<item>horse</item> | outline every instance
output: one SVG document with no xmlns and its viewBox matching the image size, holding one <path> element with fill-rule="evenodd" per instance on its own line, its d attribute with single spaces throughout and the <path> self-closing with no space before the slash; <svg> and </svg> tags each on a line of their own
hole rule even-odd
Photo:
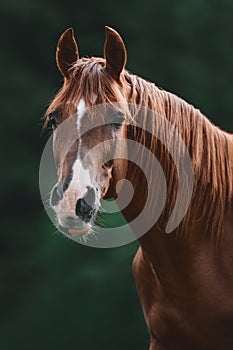
<svg viewBox="0 0 233 350">
<path fill-rule="evenodd" d="M 233 135 L 212 124 L 209 119 L 197 109 L 179 97 L 126 70 L 127 55 L 125 45 L 119 33 L 110 27 L 105 27 L 106 39 L 104 49 L 104 58 L 91 57 L 80 58 L 72 27 L 65 31 L 58 41 L 56 52 L 56 62 L 64 80 L 63 86 L 52 101 L 45 114 L 45 125 L 51 124 L 55 138 L 59 125 L 73 116 L 77 119 L 73 128 L 80 128 L 83 123 L 91 123 L 87 113 L 88 107 L 118 103 L 125 105 L 129 104 L 149 108 L 152 112 L 151 123 L 153 128 L 156 113 L 170 123 L 182 138 L 188 151 L 194 174 L 194 180 L 190 204 L 181 222 L 172 230 L 171 234 L 166 234 L 166 224 L 174 208 L 177 196 L 179 178 L 177 170 L 167 147 L 149 131 L 127 122 L 127 118 L 136 121 L 138 114 L 138 108 L 127 111 L 117 111 L 117 122 L 95 127 L 82 135 L 61 160 L 62 146 L 54 147 L 58 181 L 51 194 L 51 205 L 57 216 L 60 227 L 65 228 L 68 235 L 87 235 L 91 229 L 94 217 L 103 199 L 116 197 L 116 186 L 120 180 L 127 179 L 133 184 L 134 192 L 131 201 L 121 212 L 129 222 L 139 215 L 145 203 L 148 192 L 147 182 L 143 173 L 134 162 L 126 159 L 114 157 L 116 149 L 111 149 L 113 158 L 102 164 L 100 150 L 84 163 L 85 154 L 97 144 L 105 141 L 132 140 L 149 149 L 161 165 L 165 177 L 167 189 L 166 199 L 163 210 L 156 223 L 138 238 L 139 246 L 132 265 L 139 297 L 150 336 L 149 350 L 206 350 L 233 349 L 233 168 Z M 151 174 L 155 195 L 159 190 L 156 181 L 156 174 Z M 166 127 L 161 123 L 159 132 L 166 137 Z M 176 156 L 182 156 L 181 149 L 174 144 Z M 122 148 L 126 146 L 121 141 L 117 147 Z M 148 118 L 145 112 L 143 118 Z"/>
</svg>

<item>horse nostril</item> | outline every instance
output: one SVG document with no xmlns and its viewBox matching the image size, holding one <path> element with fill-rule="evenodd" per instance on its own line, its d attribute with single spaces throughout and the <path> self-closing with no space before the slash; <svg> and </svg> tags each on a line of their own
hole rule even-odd
<svg viewBox="0 0 233 350">
<path fill-rule="evenodd" d="M 86 203 L 84 198 L 82 198 L 78 200 L 76 206 L 76 215 L 81 219 L 85 221 L 86 220 L 90 218 L 90 214 L 93 208 Z"/>
<path fill-rule="evenodd" d="M 76 204 L 76 215 L 84 221 L 89 221 L 91 217 L 91 215 L 95 205 L 95 192 L 93 188 L 89 189 L 86 195 L 83 198 L 79 199 L 78 200 Z"/>
<path fill-rule="evenodd" d="M 59 201 L 63 198 L 63 194 L 59 189 L 57 186 L 55 186 L 52 191 L 50 199 L 50 203 L 53 207 L 58 205 Z"/>
</svg>

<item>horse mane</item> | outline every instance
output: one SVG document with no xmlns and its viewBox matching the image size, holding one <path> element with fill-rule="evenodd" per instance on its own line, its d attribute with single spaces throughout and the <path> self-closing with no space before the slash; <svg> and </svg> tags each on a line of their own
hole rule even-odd
<svg viewBox="0 0 233 350">
<path fill-rule="evenodd" d="M 148 107 L 154 112 L 153 119 L 157 114 L 167 119 L 175 128 L 181 136 L 189 152 L 195 176 L 194 188 L 190 207 L 182 222 L 183 232 L 195 221 L 205 218 L 205 225 L 203 232 L 211 232 L 217 240 L 221 239 L 224 216 L 232 201 L 233 193 L 233 139 L 232 135 L 223 131 L 208 120 L 200 111 L 177 96 L 162 89 L 147 81 L 124 70 L 122 76 L 122 84 L 126 84 L 132 89 L 128 102 L 133 105 Z M 71 78 L 67 80 L 52 102 L 46 114 L 60 106 L 67 116 L 74 114 L 74 108 L 83 96 L 87 106 L 124 101 L 117 84 L 105 69 L 105 59 L 91 57 L 79 59 L 70 69 Z M 176 188 L 177 173 L 175 166 L 169 157 L 165 157 L 163 148 L 159 161 L 164 163 L 163 170 L 167 179 L 168 192 L 170 199 L 166 206 L 166 210 L 169 215 L 176 200 L 177 193 Z M 148 135 L 146 130 L 142 130 L 137 135 L 141 143 L 145 143 Z M 151 137 L 150 149 L 155 155 L 158 142 Z M 161 134 L 166 132 L 165 126 L 159 125 Z M 139 111 L 135 112 L 131 117 L 136 120 Z M 194 210 L 197 214 L 195 218 L 191 216 Z M 147 118 L 146 112 L 143 118 Z"/>
<path fill-rule="evenodd" d="M 224 217 L 232 202 L 233 192 L 233 136 L 223 131 L 218 127 L 213 124 L 197 109 L 179 97 L 158 87 L 153 84 L 137 76 L 130 76 L 131 82 L 133 89 L 133 103 L 146 106 L 155 111 L 154 118 L 157 123 L 157 114 L 167 119 L 175 128 L 181 136 L 189 152 L 195 177 L 192 199 L 189 209 L 179 228 L 180 234 L 189 232 L 191 225 L 204 220 L 203 234 L 210 232 L 212 238 L 219 242 L 223 231 L 223 225 Z M 161 221 L 166 223 L 171 213 L 176 201 L 177 195 L 177 184 L 179 180 L 177 176 L 176 166 L 166 154 L 166 150 L 164 146 L 158 155 L 156 151 L 159 142 L 151 140 L 150 149 L 155 154 L 162 165 L 167 181 L 169 200 L 164 209 L 164 216 Z M 159 122 L 160 134 L 166 133 L 166 125 Z M 145 136 L 146 130 L 141 130 L 140 140 L 145 140 Z M 178 147 L 176 157 L 182 157 L 181 151 Z"/>
</svg>

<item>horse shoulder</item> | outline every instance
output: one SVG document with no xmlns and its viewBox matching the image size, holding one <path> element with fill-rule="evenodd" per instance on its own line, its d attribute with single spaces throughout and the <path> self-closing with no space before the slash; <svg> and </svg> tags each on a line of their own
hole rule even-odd
<svg viewBox="0 0 233 350">
<path fill-rule="evenodd" d="M 153 339 L 153 334 L 156 334 L 156 330 L 159 325 L 155 320 L 159 317 L 159 309 L 161 301 L 161 294 L 160 285 L 153 268 L 148 260 L 141 247 L 140 246 L 134 258 L 132 266 L 135 279 L 139 297 L 143 310 L 146 322 Z M 153 347 L 153 349 L 157 349 L 157 347 Z"/>
</svg>

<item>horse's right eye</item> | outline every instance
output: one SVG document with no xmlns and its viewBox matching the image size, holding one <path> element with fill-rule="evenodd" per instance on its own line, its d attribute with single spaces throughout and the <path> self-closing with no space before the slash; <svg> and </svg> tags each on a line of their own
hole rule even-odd
<svg viewBox="0 0 233 350">
<path fill-rule="evenodd" d="M 103 163 L 102 167 L 104 169 L 108 169 L 112 167 L 114 161 L 112 160 L 107 161 L 104 165 Z"/>
<path fill-rule="evenodd" d="M 58 115 L 57 111 L 52 111 L 54 112 L 49 113 L 48 117 L 49 121 L 49 123 L 54 130 L 57 126 L 57 115 Z"/>
</svg>

